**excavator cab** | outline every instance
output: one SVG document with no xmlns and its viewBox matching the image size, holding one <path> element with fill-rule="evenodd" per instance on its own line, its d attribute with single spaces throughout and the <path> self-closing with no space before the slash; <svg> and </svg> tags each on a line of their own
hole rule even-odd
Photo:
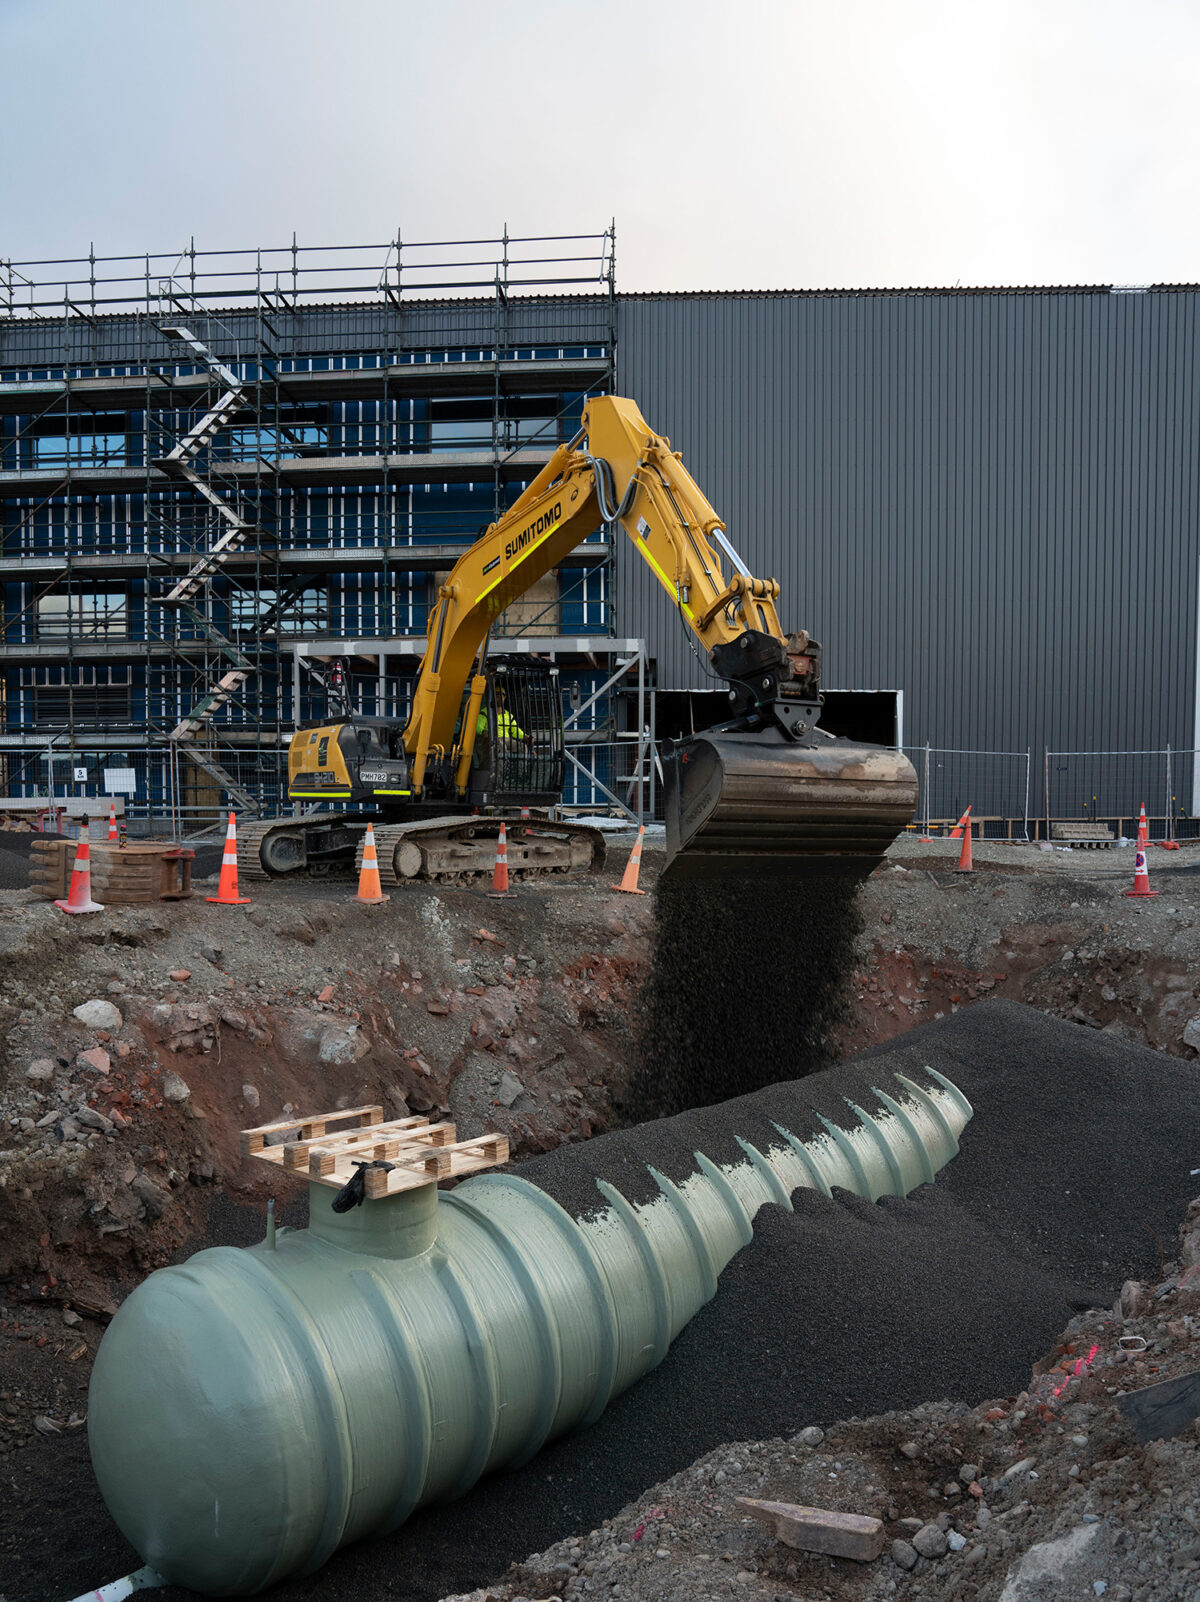
<svg viewBox="0 0 1200 1602">
<path fill-rule="evenodd" d="M 476 805 L 494 808 L 554 806 L 560 802 L 565 779 L 562 711 L 558 669 L 538 660 L 492 660 L 487 670 L 488 688 L 477 719 L 469 783 L 469 800 Z"/>
</svg>

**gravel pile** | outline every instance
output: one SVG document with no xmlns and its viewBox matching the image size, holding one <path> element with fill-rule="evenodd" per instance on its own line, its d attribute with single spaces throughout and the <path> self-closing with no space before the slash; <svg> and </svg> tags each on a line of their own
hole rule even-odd
<svg viewBox="0 0 1200 1602">
<path fill-rule="evenodd" d="M 519 1472 L 485 1481 L 457 1504 L 419 1514 L 395 1538 L 342 1552 L 315 1580 L 287 1582 L 273 1596 L 436 1598 L 482 1584 L 527 1554 L 589 1529 L 724 1442 L 791 1432 L 941 1398 L 966 1404 L 1018 1391 L 1080 1303 L 1110 1304 L 1124 1279 L 1157 1279 L 1160 1240 L 1169 1242 L 1194 1186 L 1188 1170 L 1200 1164 L 1200 1106 L 1192 1071 L 1173 1060 L 1009 1003 L 978 1005 L 801 1087 L 760 1093 L 737 1104 L 538 1158 L 519 1171 L 578 1210 L 588 1187 L 566 1176 L 574 1165 L 629 1186 L 633 1152 L 679 1174 L 689 1132 L 706 1121 L 712 1141 L 786 1106 L 793 1122 L 806 1095 L 861 1094 L 862 1078 L 931 1064 L 956 1081 L 977 1107 L 961 1151 L 932 1188 L 875 1207 L 851 1198 L 797 1194 L 795 1214 L 765 1208 L 753 1241 L 726 1270 L 717 1296 L 684 1331 L 660 1368 L 616 1402 L 593 1428 L 550 1446 Z M 76 1563 L 68 1577 L 77 1589 L 130 1568 L 134 1557 L 102 1518 L 94 1487 L 79 1473 L 73 1515 L 88 1528 L 86 1575 Z M 10 1579 L 0 1563 L 0 1588 L 15 1602 L 47 1593 L 27 1571 Z M 24 1546 L 36 1550 L 36 1507 L 23 1511 Z M 74 1455 L 79 1444 L 64 1440 L 55 1451 Z"/>
<path fill-rule="evenodd" d="M 0 831 L 0 889 L 22 889 L 29 885 L 29 866 L 32 841 L 47 838 L 40 834 L 11 831 Z"/>
</svg>

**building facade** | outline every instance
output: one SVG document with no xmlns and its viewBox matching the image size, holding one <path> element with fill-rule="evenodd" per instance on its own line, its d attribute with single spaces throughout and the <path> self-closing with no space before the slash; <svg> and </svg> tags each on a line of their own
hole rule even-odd
<svg viewBox="0 0 1200 1602">
<path fill-rule="evenodd" d="M 671 436 L 752 570 L 781 580 L 781 616 L 823 641 L 827 685 L 895 694 L 892 736 L 912 749 L 1011 755 L 991 766 L 994 812 L 1017 813 L 1021 752 L 1034 814 L 1052 789 L 1055 816 L 1123 809 L 1121 798 L 1081 794 L 1113 781 L 1057 758 L 1075 752 L 1175 752 L 1162 810 L 1194 815 L 1198 637 L 1197 293 L 1194 289 L 619 295 L 610 230 L 576 239 L 182 256 L 63 264 L 0 264 L 0 515 L 3 519 L 2 757 L 9 794 L 103 794 L 106 772 L 136 775 L 129 811 L 199 818 L 226 804 L 274 809 L 289 732 L 345 695 L 360 713 L 404 713 L 433 597 L 455 559 L 576 429 L 586 395 L 616 389 L 635 398 L 653 429 Z M 629 799 L 645 773 L 636 739 L 657 715 L 636 684 L 657 688 L 665 732 L 703 715 L 711 683 L 668 598 L 620 536 L 598 528 L 563 567 L 503 617 L 500 649 L 549 655 L 558 665 L 575 757 L 567 800 L 587 806 Z"/>
</svg>

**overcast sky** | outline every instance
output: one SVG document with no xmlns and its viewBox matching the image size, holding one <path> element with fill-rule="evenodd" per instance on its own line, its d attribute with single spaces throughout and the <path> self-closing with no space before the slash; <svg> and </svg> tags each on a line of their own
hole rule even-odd
<svg viewBox="0 0 1200 1602">
<path fill-rule="evenodd" d="M 597 230 L 616 217 L 618 285 L 623 290 L 1200 281 L 1200 5 L 1194 0 L 989 0 L 173 0 L 0 0 L 0 259 L 182 248 L 193 234 L 198 247 L 345 242 L 493 235 Z"/>
</svg>

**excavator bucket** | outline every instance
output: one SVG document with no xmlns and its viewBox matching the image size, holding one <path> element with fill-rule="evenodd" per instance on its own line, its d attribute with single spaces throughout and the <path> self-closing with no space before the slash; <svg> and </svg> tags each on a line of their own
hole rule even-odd
<svg viewBox="0 0 1200 1602">
<path fill-rule="evenodd" d="M 756 876 L 803 878 L 831 875 L 866 876 L 915 815 L 918 779 L 912 766 L 899 750 L 853 742 L 818 733 L 812 744 L 792 742 L 779 730 L 752 732 L 712 730 L 678 742 L 663 761 L 668 859 L 663 880 Z"/>
</svg>

